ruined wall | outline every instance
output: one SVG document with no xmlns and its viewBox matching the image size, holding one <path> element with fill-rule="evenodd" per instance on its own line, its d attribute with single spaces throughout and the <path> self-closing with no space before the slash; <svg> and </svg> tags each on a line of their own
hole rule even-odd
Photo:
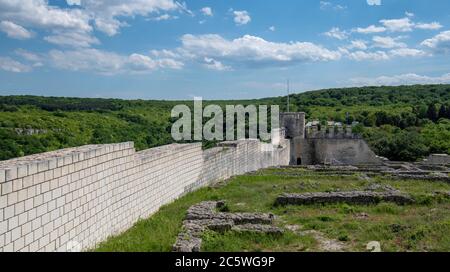
<svg viewBox="0 0 450 272">
<path fill-rule="evenodd" d="M 371 164 L 380 164 L 382 163 L 379 157 L 374 153 L 363 139 L 325 139 L 304 139 L 296 142 L 296 146 L 297 148 L 295 157 L 296 156 L 301 159 L 301 163 L 304 165 L 321 164 L 346 165 Z"/>
<path fill-rule="evenodd" d="M 436 165 L 450 165 L 450 155 L 444 154 L 432 154 L 426 159 L 424 161 L 425 164 Z"/>
<path fill-rule="evenodd" d="M 0 162 L 0 251 L 67 251 L 69 245 L 79 245 L 84 249 L 91 248 L 111 235 L 119 234 L 129 228 L 140 218 L 148 217 L 164 205 L 195 189 L 206 185 L 218 180 L 271 166 L 286 165 L 289 159 L 288 141 L 284 140 L 280 148 L 254 140 L 227 143 L 219 147 L 204 152 L 199 144 L 172 145 L 136 152 L 132 143 L 87 146 L 63 150 Z"/>
</svg>

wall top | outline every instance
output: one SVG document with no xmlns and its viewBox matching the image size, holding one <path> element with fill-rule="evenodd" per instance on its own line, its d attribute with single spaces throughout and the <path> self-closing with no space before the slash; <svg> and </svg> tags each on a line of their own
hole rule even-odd
<svg viewBox="0 0 450 272">
<path fill-rule="evenodd" d="M 98 145 L 88 145 L 79 147 L 69 148 L 54 151 L 22 157 L 4 161 L 0 161 L 0 183 L 33 174 L 61 167 L 84 160 L 97 157 L 112 152 L 134 148 L 134 142 L 125 142 L 125 143 Z"/>
</svg>

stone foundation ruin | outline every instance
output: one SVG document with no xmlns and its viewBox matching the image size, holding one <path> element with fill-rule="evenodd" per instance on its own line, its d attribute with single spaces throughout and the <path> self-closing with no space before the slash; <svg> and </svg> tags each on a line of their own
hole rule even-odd
<svg viewBox="0 0 450 272">
<path fill-rule="evenodd" d="M 377 204 L 381 202 L 392 202 L 401 205 L 414 203 L 413 199 L 407 195 L 396 192 L 381 192 L 359 191 L 352 191 L 350 192 L 313 193 L 297 194 L 292 194 L 286 193 L 280 196 L 276 200 L 276 205 L 286 206 L 287 205 L 304 205 L 325 204 L 342 203 L 364 205 L 373 204 Z"/>
<path fill-rule="evenodd" d="M 285 230 L 272 225 L 275 218 L 273 214 L 253 213 L 232 213 L 218 212 L 217 210 L 225 206 L 225 202 L 221 201 L 207 201 L 193 206 L 187 211 L 186 219 L 183 223 L 183 230 L 178 236 L 177 240 L 173 247 L 173 252 L 199 252 L 201 249 L 203 231 L 210 230 L 220 232 L 230 231 L 243 232 L 249 232 L 262 233 L 272 235 L 281 235 Z"/>
</svg>

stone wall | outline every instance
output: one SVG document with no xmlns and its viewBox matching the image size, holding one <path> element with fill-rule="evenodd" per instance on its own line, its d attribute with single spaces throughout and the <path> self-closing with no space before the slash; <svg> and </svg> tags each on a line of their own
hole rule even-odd
<svg viewBox="0 0 450 272">
<path fill-rule="evenodd" d="M 154 213 L 162 206 L 171 202 L 189 192 L 218 180 L 272 166 L 287 165 L 289 161 L 289 141 L 283 139 L 279 146 L 262 143 L 257 140 L 244 140 L 246 141 L 227 142 L 214 149 L 203 151 L 200 144 L 177 144 L 136 152 L 132 143 L 127 143 L 104 145 L 93 145 L 76 148 L 67 149 L 0 162 L 0 252 L 21 251 L 67 251 L 72 246 L 79 246 L 83 249 L 91 248 L 109 236 L 121 233 L 129 228 L 141 218 L 146 218 Z"/>
<path fill-rule="evenodd" d="M 450 165 L 450 155 L 444 154 L 432 154 L 426 159 L 424 161 L 425 164 L 436 165 Z"/>
<path fill-rule="evenodd" d="M 339 165 L 377 164 L 382 164 L 382 160 L 374 153 L 363 139 L 328 139 L 309 139 L 297 140 L 295 143 L 295 155 L 291 155 L 291 157 L 300 159 L 302 165 L 324 164 Z"/>
</svg>

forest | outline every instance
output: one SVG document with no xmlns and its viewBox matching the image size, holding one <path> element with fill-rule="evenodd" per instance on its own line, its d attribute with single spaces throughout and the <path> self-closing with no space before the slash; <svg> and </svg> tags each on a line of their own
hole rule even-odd
<svg viewBox="0 0 450 272">
<path fill-rule="evenodd" d="M 76 98 L 25 96 L 0 96 L 0 161 L 12 158 L 64 148 L 89 144 L 101 144 L 128 141 L 134 141 L 138 150 L 173 143 L 170 133 L 174 120 L 170 115 L 171 109 L 177 104 L 186 104 L 192 107 L 192 101 L 121 100 L 117 99 Z M 332 121 L 347 123 L 360 122 L 353 130 L 362 135 L 377 154 L 393 160 L 416 161 L 432 153 L 450 153 L 450 85 L 416 85 L 393 87 L 371 87 L 332 89 L 313 91 L 290 95 L 290 111 L 305 111 L 309 120 Z M 240 104 L 245 105 L 280 105 L 281 111 L 285 111 L 287 107 L 287 97 L 263 98 L 262 99 L 235 101 L 206 101 L 203 105 L 216 104 L 223 106 Z M 205 149 L 215 143 L 204 143 Z"/>
</svg>

